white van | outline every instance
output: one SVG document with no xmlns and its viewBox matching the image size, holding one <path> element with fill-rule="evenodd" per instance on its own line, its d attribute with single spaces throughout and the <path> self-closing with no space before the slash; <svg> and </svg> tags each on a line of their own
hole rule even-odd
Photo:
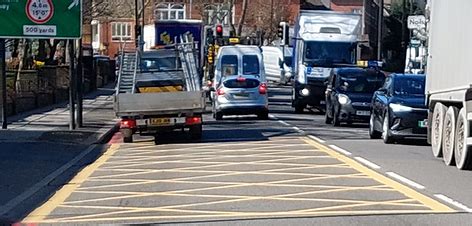
<svg viewBox="0 0 472 226">
<path fill-rule="evenodd" d="M 271 46 L 263 46 L 262 51 L 267 80 L 276 83 L 285 84 L 290 81 L 291 77 L 290 59 L 286 59 L 291 57 L 291 48 L 286 46 L 285 50 L 286 54 L 284 55 L 281 47 Z"/>
<path fill-rule="evenodd" d="M 220 48 L 216 57 L 214 77 L 212 82 L 211 95 L 212 100 L 214 96 L 214 91 L 220 86 L 225 76 L 234 76 L 236 75 L 246 77 L 251 77 L 256 78 L 262 83 L 266 83 L 266 76 L 263 59 L 262 55 L 261 50 L 258 46 L 240 45 L 233 46 L 224 46 Z M 254 66 L 249 65 L 249 64 L 258 63 Z M 253 71 L 256 67 L 258 71 Z"/>
</svg>

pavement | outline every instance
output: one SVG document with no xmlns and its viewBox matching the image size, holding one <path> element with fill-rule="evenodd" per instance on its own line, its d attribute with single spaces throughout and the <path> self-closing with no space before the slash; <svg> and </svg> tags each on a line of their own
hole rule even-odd
<svg viewBox="0 0 472 226">
<path fill-rule="evenodd" d="M 28 213 L 49 198 L 52 194 L 77 173 L 80 169 L 94 161 L 108 146 L 104 143 L 114 132 L 116 128 L 116 121 L 113 110 L 113 84 L 84 96 L 84 123 L 83 127 L 73 131 L 69 131 L 69 114 L 67 103 L 55 105 L 19 114 L 8 118 L 9 122 L 7 130 L 0 130 L 0 189 L 0 219 L 13 222 L 23 218 Z"/>
<path fill-rule="evenodd" d="M 159 145 L 154 145 L 154 138 L 135 135 L 133 144 L 121 143 L 121 134 L 117 133 L 110 141 L 111 145 L 98 160 L 84 169 L 44 204 L 30 213 L 22 222 L 27 223 L 62 224 L 137 224 L 148 223 L 182 225 L 354 225 L 467 225 L 472 219 L 472 215 L 465 209 L 443 197 L 467 201 L 467 193 L 472 186 L 467 180 L 459 181 L 465 187 L 457 188 L 444 184 L 436 188 L 428 183 L 421 187 L 401 175 L 415 179 L 414 174 L 435 179 L 435 174 L 450 174 L 448 180 L 457 180 L 465 175 L 453 168 L 439 173 L 445 167 L 434 159 L 423 157 L 430 155 L 424 142 L 411 141 L 398 145 L 385 145 L 378 140 L 369 140 L 366 123 L 337 127 L 324 124 L 324 116 L 310 110 L 302 114 L 294 114 L 290 104 L 290 87 L 270 87 L 270 120 L 259 120 L 253 116 L 230 116 L 216 122 L 209 113 L 204 115 L 204 132 L 202 141 L 190 141 L 188 134 L 177 132 L 158 137 Z M 449 190 L 461 191 L 461 196 L 450 196 Z M 423 167 L 432 171 L 422 173 Z M 384 160 L 372 163 L 377 158 Z"/>
</svg>

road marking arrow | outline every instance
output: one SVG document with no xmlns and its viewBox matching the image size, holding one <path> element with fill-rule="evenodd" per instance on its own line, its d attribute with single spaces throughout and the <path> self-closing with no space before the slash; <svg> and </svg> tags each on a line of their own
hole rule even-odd
<svg viewBox="0 0 472 226">
<path fill-rule="evenodd" d="M 68 6 L 69 11 L 70 10 L 74 7 L 79 5 L 80 1 L 81 0 L 72 0 L 71 4 Z"/>
</svg>

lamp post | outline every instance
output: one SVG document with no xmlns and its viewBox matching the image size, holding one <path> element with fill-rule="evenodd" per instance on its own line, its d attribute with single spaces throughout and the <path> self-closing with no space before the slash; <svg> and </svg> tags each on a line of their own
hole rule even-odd
<svg viewBox="0 0 472 226">
<path fill-rule="evenodd" d="M 383 14 L 384 4 L 384 0 L 379 0 L 379 4 L 378 19 L 378 28 L 377 53 L 377 60 L 380 61 L 382 60 L 382 45 L 383 27 Z"/>
</svg>

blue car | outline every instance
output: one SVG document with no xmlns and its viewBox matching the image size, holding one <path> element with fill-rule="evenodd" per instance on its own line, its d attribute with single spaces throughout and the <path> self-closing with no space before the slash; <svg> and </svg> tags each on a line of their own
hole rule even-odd
<svg viewBox="0 0 472 226">
<path fill-rule="evenodd" d="M 426 138 L 427 132 L 427 121 L 428 111 L 425 100 L 425 75 L 409 74 L 393 74 L 386 79 L 382 88 L 375 92 L 372 101 L 372 109 L 370 117 L 369 130 L 370 138 L 375 139 L 383 138 L 384 143 L 391 143 L 408 137 L 417 138 Z"/>
</svg>

